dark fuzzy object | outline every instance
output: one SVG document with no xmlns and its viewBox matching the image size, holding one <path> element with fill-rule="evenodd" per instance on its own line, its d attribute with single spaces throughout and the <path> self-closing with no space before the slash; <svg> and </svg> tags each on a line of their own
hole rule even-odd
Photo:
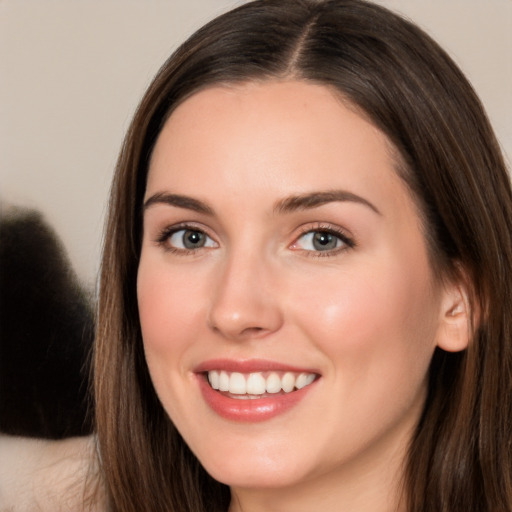
<svg viewBox="0 0 512 512">
<path fill-rule="evenodd" d="M 90 368 L 89 355 L 93 338 L 93 316 L 91 306 L 70 265 L 62 245 L 54 232 L 36 211 L 17 210 L 0 219 L 0 431 L 9 434 L 57 439 L 72 436 L 85 435 L 91 433 L 91 414 L 87 414 L 88 373 Z"/>
</svg>

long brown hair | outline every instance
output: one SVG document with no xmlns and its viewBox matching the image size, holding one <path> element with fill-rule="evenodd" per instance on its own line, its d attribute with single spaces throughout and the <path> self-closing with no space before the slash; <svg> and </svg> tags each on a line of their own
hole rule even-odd
<svg viewBox="0 0 512 512">
<path fill-rule="evenodd" d="M 141 209 L 150 155 L 162 126 L 175 107 L 193 93 L 215 84 L 263 80 L 297 79 L 323 84 L 335 89 L 390 138 L 401 157 L 400 173 L 420 207 L 433 266 L 441 275 L 464 275 L 472 292 L 473 309 L 480 313 L 469 348 L 461 353 L 436 352 L 431 365 L 429 389 L 425 409 L 410 446 L 404 479 L 405 494 L 410 512 L 491 512 L 512 510 L 511 422 L 512 418 L 512 289 L 512 193 L 504 161 L 481 104 L 467 80 L 445 52 L 418 27 L 381 7 L 359 0 L 260 0 L 243 5 L 209 23 L 190 38 L 165 63 L 144 96 L 125 139 L 112 187 L 101 272 L 95 363 L 96 418 L 101 462 L 112 511 L 227 511 L 230 490 L 210 477 L 191 452 L 158 401 L 145 364 L 136 300 L 136 279 L 141 243 Z"/>
</svg>

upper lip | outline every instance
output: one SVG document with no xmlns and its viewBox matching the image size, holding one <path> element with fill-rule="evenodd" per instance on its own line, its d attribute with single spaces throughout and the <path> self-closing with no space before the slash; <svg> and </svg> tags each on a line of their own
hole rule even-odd
<svg viewBox="0 0 512 512">
<path fill-rule="evenodd" d="M 260 359 L 239 360 L 227 359 L 212 359 L 200 363 L 194 370 L 195 373 L 203 373 L 214 370 L 218 370 L 230 372 L 249 373 L 271 371 L 286 371 L 298 373 L 319 373 L 316 369 L 299 367 L 275 361 Z"/>
</svg>

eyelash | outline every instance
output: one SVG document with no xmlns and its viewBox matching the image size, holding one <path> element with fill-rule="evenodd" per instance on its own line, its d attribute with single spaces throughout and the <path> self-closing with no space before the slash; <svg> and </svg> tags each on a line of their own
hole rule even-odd
<svg viewBox="0 0 512 512">
<path fill-rule="evenodd" d="M 159 246 L 163 247 L 164 250 L 172 253 L 185 256 L 198 254 L 199 250 L 206 247 L 200 247 L 192 249 L 172 247 L 169 243 L 169 239 L 175 234 L 180 231 L 189 231 L 201 233 L 213 241 L 213 239 L 204 229 L 194 225 L 188 224 L 181 224 L 164 228 L 158 235 L 155 241 Z"/>
<path fill-rule="evenodd" d="M 318 224 L 313 226 L 309 225 L 302 228 L 292 245 L 295 245 L 301 238 L 310 233 L 326 233 L 334 236 L 342 242 L 342 246 L 334 249 L 323 251 L 319 251 L 307 250 L 299 248 L 294 250 L 302 251 L 307 257 L 319 258 L 317 257 L 332 257 L 349 250 L 355 248 L 357 244 L 353 238 L 347 235 L 347 233 L 339 227 L 328 224 Z"/>
<path fill-rule="evenodd" d="M 318 224 L 313 226 L 309 225 L 303 227 L 291 246 L 296 245 L 301 238 L 310 233 L 326 233 L 335 236 L 344 244 L 340 247 L 323 251 L 318 251 L 295 248 L 296 251 L 300 251 L 309 257 L 330 257 L 335 256 L 342 252 L 352 249 L 357 245 L 354 239 L 346 234 L 344 230 L 329 224 Z M 155 242 L 169 252 L 184 256 L 197 254 L 203 248 L 207 249 L 210 247 L 200 247 L 192 249 L 172 247 L 169 243 L 169 239 L 175 234 L 180 231 L 191 231 L 201 233 L 211 240 L 214 240 L 205 230 L 197 226 L 189 224 L 181 224 L 164 228 L 158 235 Z"/>
</svg>

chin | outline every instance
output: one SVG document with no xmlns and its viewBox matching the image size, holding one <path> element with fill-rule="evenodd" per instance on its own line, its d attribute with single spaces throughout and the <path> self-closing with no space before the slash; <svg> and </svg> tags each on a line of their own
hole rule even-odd
<svg viewBox="0 0 512 512">
<path fill-rule="evenodd" d="M 301 475 L 293 471 L 292 473 L 290 467 L 268 468 L 270 467 L 246 467 L 242 470 L 240 469 L 215 467 L 212 471 L 208 471 L 210 475 L 218 481 L 232 488 L 259 489 L 268 489 L 283 488 L 291 486 L 305 479 L 305 475 Z"/>
<path fill-rule="evenodd" d="M 220 451 L 215 452 L 214 458 L 206 457 L 200 458 L 200 462 L 209 474 L 218 481 L 233 488 L 248 488 L 257 489 L 287 487 L 307 479 L 310 473 L 307 468 L 307 462 L 283 457 L 277 457 L 272 454 L 265 453 L 263 449 L 255 449 L 252 454 L 242 453 L 235 455 Z"/>
</svg>

